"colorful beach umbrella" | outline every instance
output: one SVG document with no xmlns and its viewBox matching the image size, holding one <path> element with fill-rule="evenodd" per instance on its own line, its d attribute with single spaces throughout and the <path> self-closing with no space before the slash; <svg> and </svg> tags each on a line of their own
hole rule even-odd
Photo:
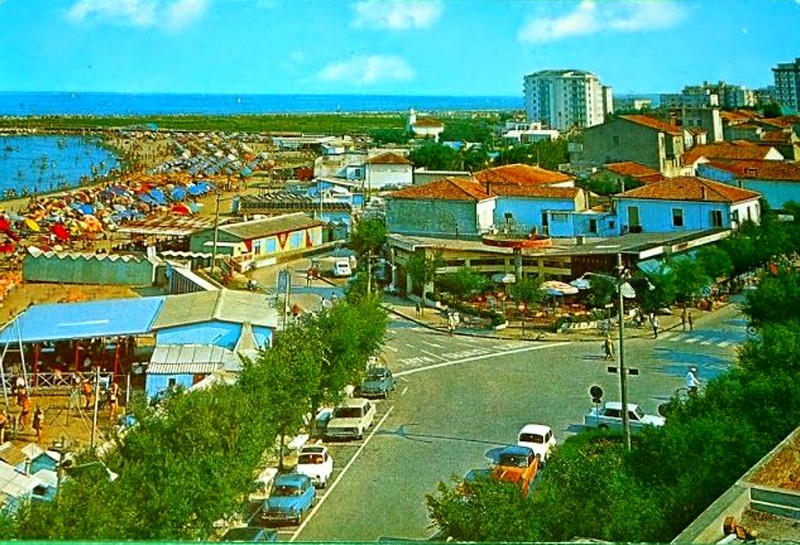
<svg viewBox="0 0 800 545">
<path fill-rule="evenodd" d="M 70 239 L 70 235 L 66 228 L 63 224 L 59 223 L 52 226 L 51 231 L 59 240 L 66 241 Z"/>
<path fill-rule="evenodd" d="M 35 220 L 31 218 L 27 218 L 24 222 L 27 227 L 32 231 L 36 232 L 40 232 L 41 230 L 40 226 L 39 225 Z"/>
</svg>

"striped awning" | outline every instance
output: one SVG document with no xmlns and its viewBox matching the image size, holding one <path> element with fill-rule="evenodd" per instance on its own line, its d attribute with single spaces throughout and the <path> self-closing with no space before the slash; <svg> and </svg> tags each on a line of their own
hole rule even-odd
<svg viewBox="0 0 800 545">
<path fill-rule="evenodd" d="M 157 345 L 147 367 L 147 374 L 207 374 L 239 362 L 235 354 L 231 351 L 221 347 L 212 345 Z"/>
</svg>

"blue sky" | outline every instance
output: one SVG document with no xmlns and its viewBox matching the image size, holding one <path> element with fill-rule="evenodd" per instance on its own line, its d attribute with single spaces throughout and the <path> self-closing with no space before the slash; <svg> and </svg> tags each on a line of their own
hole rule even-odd
<svg viewBox="0 0 800 545">
<path fill-rule="evenodd" d="M 523 75 L 546 68 L 577 68 L 594 72 L 618 94 L 679 91 L 685 84 L 722 80 L 755 88 L 772 84 L 772 66 L 800 57 L 800 0 L 644 0 L 629 2 L 613 0 L 161 0 L 0 0 L 0 91 L 77 91 L 274 94 L 521 95 Z"/>
</svg>

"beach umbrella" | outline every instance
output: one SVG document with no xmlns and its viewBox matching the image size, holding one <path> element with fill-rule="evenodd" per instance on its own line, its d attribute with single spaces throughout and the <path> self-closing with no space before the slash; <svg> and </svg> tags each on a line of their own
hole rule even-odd
<svg viewBox="0 0 800 545">
<path fill-rule="evenodd" d="M 589 289 L 591 285 L 590 279 L 581 278 L 577 278 L 577 279 L 570 281 L 569 284 L 577 289 L 582 290 Z"/>
<path fill-rule="evenodd" d="M 66 227 L 61 223 L 59 223 L 52 226 L 51 231 L 59 240 L 66 241 L 70 239 L 70 235 Z"/>
<path fill-rule="evenodd" d="M 552 281 L 548 281 L 542 282 L 540 288 L 549 295 L 557 296 L 577 294 L 579 290 L 578 288 L 569 284 L 563 282 L 550 280 Z"/>
<path fill-rule="evenodd" d="M 171 195 L 174 201 L 181 201 L 185 199 L 186 195 L 186 191 L 183 187 L 175 186 L 171 191 Z"/>
<path fill-rule="evenodd" d="M 102 224 L 96 216 L 90 215 L 84 216 L 84 222 L 86 226 L 86 229 L 92 232 L 97 232 L 102 231 Z"/>
<path fill-rule="evenodd" d="M 27 218 L 24 222 L 27 228 L 35 232 L 40 232 L 41 230 L 40 226 L 39 225 L 36 221 L 31 218 Z"/>
<path fill-rule="evenodd" d="M 82 212 L 84 214 L 89 215 L 94 214 L 94 207 L 89 204 L 82 204 L 78 206 L 78 211 Z"/>
<path fill-rule="evenodd" d="M 12 253 L 15 251 L 16 247 L 14 243 L 8 241 L 1 244 L 0 245 L 0 253 Z"/>
<path fill-rule="evenodd" d="M 498 273 L 492 276 L 492 280 L 497 283 L 507 284 L 516 283 L 516 278 L 515 274 L 511 273 Z"/>
<path fill-rule="evenodd" d="M 191 211 L 189 207 L 184 204 L 180 203 L 175 205 L 174 205 L 171 210 L 173 213 L 186 216 L 191 214 Z"/>
<path fill-rule="evenodd" d="M 200 185 L 193 184 L 189 184 L 186 189 L 189 194 L 193 196 L 197 196 L 201 195 L 204 191 L 198 186 Z"/>
<path fill-rule="evenodd" d="M 10 225 L 8 221 L 5 217 L 0 217 L 0 232 L 6 232 L 10 230 Z"/>
</svg>

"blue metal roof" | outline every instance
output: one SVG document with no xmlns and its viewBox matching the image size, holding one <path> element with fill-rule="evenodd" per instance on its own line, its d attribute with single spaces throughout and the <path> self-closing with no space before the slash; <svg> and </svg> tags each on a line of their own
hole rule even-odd
<svg viewBox="0 0 800 545">
<path fill-rule="evenodd" d="M 73 303 L 44 304 L 31 306 L 0 332 L 0 343 L 34 342 L 143 334 L 148 333 L 165 300 L 164 296 L 104 300 Z"/>
</svg>

